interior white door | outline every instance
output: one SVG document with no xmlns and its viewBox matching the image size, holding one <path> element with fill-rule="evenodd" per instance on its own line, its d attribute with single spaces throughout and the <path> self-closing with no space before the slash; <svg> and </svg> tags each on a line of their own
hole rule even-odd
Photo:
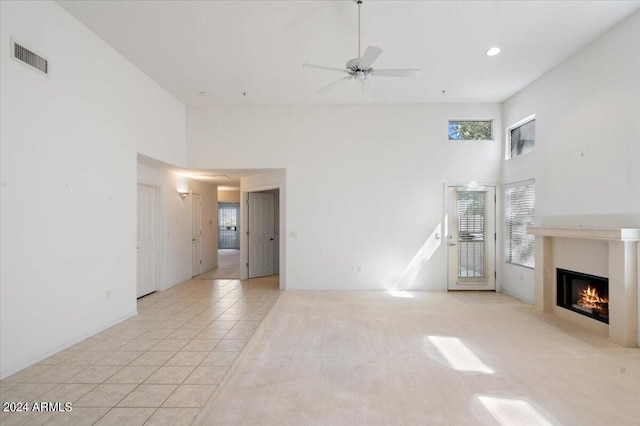
<svg viewBox="0 0 640 426">
<path fill-rule="evenodd" d="M 137 297 L 141 297 L 157 290 L 157 251 L 157 193 L 156 188 L 150 186 L 139 184 L 137 192 Z"/>
<path fill-rule="evenodd" d="M 248 198 L 248 220 L 249 226 L 248 230 L 249 250 L 248 257 L 249 263 L 248 277 L 252 278 L 271 275 L 275 275 L 275 226 L 274 195 L 270 193 L 251 192 Z"/>
<path fill-rule="evenodd" d="M 191 200 L 191 226 L 192 248 L 192 254 L 191 258 L 192 262 L 192 277 L 200 274 L 202 261 L 201 254 L 201 238 L 202 234 L 201 219 L 201 198 L 199 194 L 192 193 L 190 196 Z"/>
<path fill-rule="evenodd" d="M 448 245 L 448 290 L 495 290 L 496 281 L 495 270 L 495 245 L 496 241 L 495 224 L 495 187 L 472 188 L 468 187 L 447 187 Z"/>
</svg>

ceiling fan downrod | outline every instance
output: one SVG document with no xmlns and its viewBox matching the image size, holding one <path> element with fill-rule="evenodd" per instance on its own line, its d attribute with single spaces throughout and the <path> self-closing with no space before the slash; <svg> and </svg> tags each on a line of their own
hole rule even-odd
<svg viewBox="0 0 640 426">
<path fill-rule="evenodd" d="M 361 15 L 361 8 L 362 0 L 356 0 L 356 2 L 358 6 L 358 58 L 362 57 L 361 56 L 361 33 L 360 29 Z"/>
</svg>

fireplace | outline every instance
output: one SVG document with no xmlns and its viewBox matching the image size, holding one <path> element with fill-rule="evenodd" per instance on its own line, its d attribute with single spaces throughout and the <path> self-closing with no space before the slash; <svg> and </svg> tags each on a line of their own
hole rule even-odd
<svg viewBox="0 0 640 426">
<path fill-rule="evenodd" d="M 640 347 L 639 325 L 638 280 L 640 253 L 640 228 L 599 228 L 583 226 L 573 227 L 535 226 L 528 228 L 528 233 L 536 236 L 535 258 L 535 307 L 544 312 L 552 313 L 561 319 L 602 336 L 608 336 L 612 341 L 627 347 Z M 564 281 L 557 278 L 557 268 L 564 268 L 576 271 L 588 271 L 593 274 L 608 278 L 608 289 L 607 294 L 609 302 L 608 322 L 595 320 L 591 317 L 558 306 L 558 293 L 566 297 L 563 285 L 558 292 L 558 284 Z"/>
<path fill-rule="evenodd" d="M 604 278 L 572 271 L 557 268 L 557 305 L 562 307 L 605 323 L 609 324 L 609 306 L 608 279 Z"/>
</svg>

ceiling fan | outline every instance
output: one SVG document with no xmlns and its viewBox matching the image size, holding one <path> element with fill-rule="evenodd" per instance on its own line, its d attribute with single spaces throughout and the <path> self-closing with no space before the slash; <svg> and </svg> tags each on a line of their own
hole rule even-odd
<svg viewBox="0 0 640 426">
<path fill-rule="evenodd" d="M 341 68 L 305 63 L 302 67 L 336 71 L 346 73 L 346 76 L 317 91 L 318 94 L 323 94 L 341 84 L 351 80 L 356 80 L 362 82 L 362 91 L 376 96 L 377 92 L 371 80 L 371 76 L 390 77 L 418 77 L 420 74 L 420 69 L 375 69 L 371 67 L 375 61 L 382 52 L 382 49 L 374 46 L 368 46 L 363 56 L 361 55 L 360 36 L 360 8 L 363 0 L 354 0 L 358 6 L 358 57 L 350 60 L 346 64 L 345 69 Z"/>
</svg>

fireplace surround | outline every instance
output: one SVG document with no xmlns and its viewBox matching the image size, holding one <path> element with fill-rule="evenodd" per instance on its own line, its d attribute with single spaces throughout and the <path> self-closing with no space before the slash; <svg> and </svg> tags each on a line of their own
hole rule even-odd
<svg viewBox="0 0 640 426">
<path fill-rule="evenodd" d="M 640 228 L 599 228 L 544 226 L 528 227 L 528 233 L 536 236 L 535 255 L 535 307 L 542 311 L 552 313 L 561 318 L 604 336 L 619 344 L 630 347 L 637 347 L 640 343 L 638 316 L 638 306 L 640 302 L 638 296 L 638 263 L 640 235 Z M 583 314 L 557 306 L 557 268 L 573 271 L 584 271 L 590 275 L 608 278 L 608 324 L 588 318 Z"/>
</svg>

